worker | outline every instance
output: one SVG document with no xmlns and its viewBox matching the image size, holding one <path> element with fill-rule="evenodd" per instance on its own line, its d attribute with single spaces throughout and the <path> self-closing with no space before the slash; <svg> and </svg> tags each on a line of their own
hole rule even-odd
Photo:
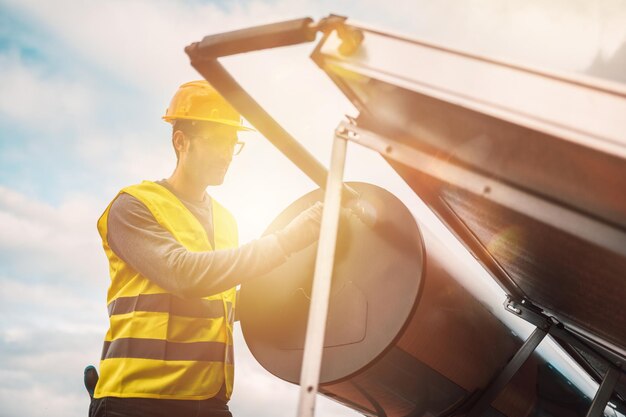
<svg viewBox="0 0 626 417">
<path fill-rule="evenodd" d="M 106 335 L 100 363 L 100 378 L 94 377 L 95 368 L 88 369 L 91 393 L 90 417 L 103 416 L 127 417 L 132 416 L 231 416 L 227 403 L 231 397 L 234 377 L 233 326 L 237 285 L 259 276 L 282 264 L 290 255 L 307 247 L 318 239 L 321 216 L 321 203 L 317 203 L 304 211 L 281 230 L 238 247 L 237 224 L 229 211 L 206 193 L 207 187 L 222 184 L 229 165 L 241 144 L 238 139 L 238 131 L 252 130 L 243 125 L 241 117 L 206 81 L 194 81 L 182 85 L 175 94 L 163 119 L 173 125 L 172 143 L 178 161 L 170 178 L 154 182 L 146 181 L 122 189 L 108 206 L 98 221 L 98 228 L 109 263 L 111 279 L 107 300 L 110 326 Z"/>
</svg>

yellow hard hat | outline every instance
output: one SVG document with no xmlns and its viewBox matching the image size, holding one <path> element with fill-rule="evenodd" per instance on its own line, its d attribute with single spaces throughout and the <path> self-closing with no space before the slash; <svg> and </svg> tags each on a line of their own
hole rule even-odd
<svg viewBox="0 0 626 417">
<path fill-rule="evenodd" d="M 254 131 L 254 129 L 247 127 L 242 124 L 242 117 L 206 80 L 199 80 L 185 83 L 180 86 L 171 101 L 162 119 L 172 124 L 175 120 L 192 120 L 212 122 L 231 126 L 244 131 Z"/>
</svg>

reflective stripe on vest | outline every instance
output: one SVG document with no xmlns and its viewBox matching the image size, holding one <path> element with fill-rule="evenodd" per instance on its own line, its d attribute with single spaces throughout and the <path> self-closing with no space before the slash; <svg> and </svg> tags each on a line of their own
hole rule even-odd
<svg viewBox="0 0 626 417">
<path fill-rule="evenodd" d="M 216 362 L 225 361 L 232 364 L 231 359 L 228 354 L 225 355 L 226 350 L 233 346 L 217 342 L 204 342 L 180 343 L 159 339 L 129 338 L 119 338 L 112 341 L 104 343 L 102 355 L 102 360 L 113 358 L 128 358 L 151 359 L 173 361 L 191 360 L 194 361 L 207 361 Z"/>
<path fill-rule="evenodd" d="M 191 299 L 182 299 L 167 293 L 160 293 L 158 294 L 141 294 L 137 296 L 125 297 L 119 297 L 113 300 L 108 306 L 109 316 L 126 314 L 132 312 L 140 311 L 151 312 L 167 312 L 172 315 L 201 318 L 216 318 L 224 316 L 223 300 Z M 227 317 L 231 317 L 232 303 L 227 300 Z"/>
<path fill-rule="evenodd" d="M 108 396 L 175 399 L 204 399 L 216 396 L 224 385 L 223 395 L 228 399 L 232 392 L 234 372 L 233 361 L 233 324 L 236 290 L 232 289 L 209 297 L 192 299 L 183 299 L 167 292 L 141 275 L 112 252 L 107 241 L 107 223 L 110 204 L 97 223 L 110 266 L 111 284 L 107 295 L 110 326 L 105 339 L 100 366 L 100 379 L 96 387 L 95 398 Z M 159 224 L 171 233 L 177 241 L 192 252 L 208 251 L 213 249 L 201 224 L 185 206 L 167 189 L 156 183 L 145 181 L 140 184 L 123 189 L 120 193 L 128 193 L 143 203 L 150 211 Z M 213 200 L 213 217 L 215 249 L 232 248 L 238 246 L 236 224 L 229 212 Z"/>
</svg>

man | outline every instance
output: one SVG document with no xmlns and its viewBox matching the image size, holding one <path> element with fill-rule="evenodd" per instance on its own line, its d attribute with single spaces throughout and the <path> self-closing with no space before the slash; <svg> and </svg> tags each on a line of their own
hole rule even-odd
<svg viewBox="0 0 626 417">
<path fill-rule="evenodd" d="M 111 283 L 107 298 L 110 326 L 106 335 L 100 365 L 100 378 L 97 383 L 90 408 L 90 416 L 231 416 L 227 404 L 233 389 L 233 321 L 236 298 L 235 286 L 269 271 L 284 262 L 289 255 L 312 244 L 318 238 L 322 204 L 317 204 L 300 214 L 283 230 L 239 247 L 235 220 L 229 212 L 206 193 L 208 185 L 221 185 L 238 144 L 237 131 L 249 130 L 242 125 L 240 116 L 206 81 L 195 81 L 181 85 L 163 118 L 173 125 L 172 142 L 177 158 L 176 168 L 169 178 L 154 182 L 148 181 L 122 189 L 98 221 L 98 228 L 110 266 Z"/>
</svg>

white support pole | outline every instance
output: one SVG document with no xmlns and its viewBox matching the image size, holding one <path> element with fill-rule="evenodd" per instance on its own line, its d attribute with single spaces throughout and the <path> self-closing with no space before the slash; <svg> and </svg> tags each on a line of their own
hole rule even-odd
<svg viewBox="0 0 626 417">
<path fill-rule="evenodd" d="M 335 135 L 332 151 L 330 167 L 327 179 L 319 240 L 313 282 L 311 299 L 300 379 L 300 393 L 297 417 L 313 417 L 314 413 L 316 396 L 318 388 L 330 292 L 341 203 L 341 196 L 343 181 L 343 174 L 346 156 L 347 141 Z"/>
</svg>

